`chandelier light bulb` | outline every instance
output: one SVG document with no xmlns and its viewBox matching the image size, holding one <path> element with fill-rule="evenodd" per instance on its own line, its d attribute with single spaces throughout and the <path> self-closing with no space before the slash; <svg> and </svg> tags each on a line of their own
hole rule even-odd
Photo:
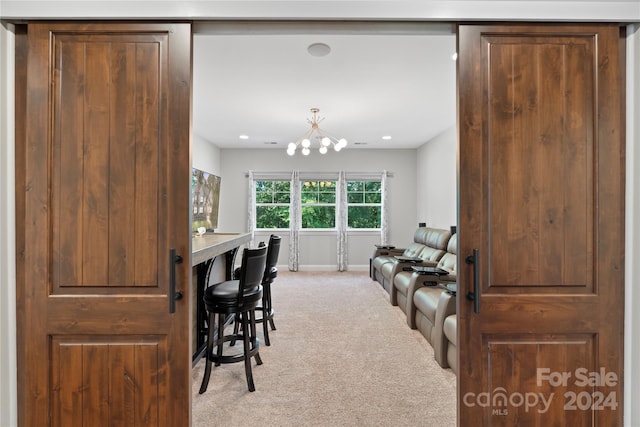
<svg viewBox="0 0 640 427">
<path fill-rule="evenodd" d="M 312 144 L 317 144 L 319 145 L 318 149 L 321 154 L 327 153 L 329 147 L 333 146 L 335 151 L 339 151 L 347 145 L 347 141 L 343 138 L 339 140 L 322 130 L 318 125 L 324 118 L 318 117 L 319 109 L 314 107 L 315 108 L 311 108 L 312 117 L 307 120 L 311 125 L 311 128 L 299 139 L 295 142 L 289 143 L 286 151 L 288 155 L 293 156 L 300 145 L 302 148 L 302 154 L 306 156 L 310 154 Z"/>
</svg>

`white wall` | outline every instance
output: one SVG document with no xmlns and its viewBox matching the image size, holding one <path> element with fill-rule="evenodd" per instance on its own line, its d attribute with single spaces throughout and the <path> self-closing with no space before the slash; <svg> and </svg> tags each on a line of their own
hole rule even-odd
<svg viewBox="0 0 640 427">
<path fill-rule="evenodd" d="M 326 1 L 292 0 L 282 1 L 246 0 L 133 0 L 123 1 L 101 0 L 0 0 L 0 16 L 12 18 L 96 18 L 163 18 L 176 20 L 185 19 L 299 19 L 406 20 L 466 20 L 505 21 L 510 20 L 591 21 L 640 22 L 640 9 L 637 0 L 520 0 L 516 1 L 496 0 L 483 1 L 473 0 L 372 0 Z"/>
<path fill-rule="evenodd" d="M 628 26 L 627 41 L 627 95 L 626 192 L 626 221 L 625 226 L 627 239 L 625 247 L 625 346 L 624 402 L 625 426 L 640 427 L 640 406 L 636 403 L 640 402 L 640 368 L 637 363 L 640 358 L 640 298 L 639 280 L 640 276 L 640 129 L 638 125 L 640 117 L 640 25 Z"/>
<path fill-rule="evenodd" d="M 341 170 L 352 172 L 374 172 L 389 171 L 393 176 L 388 179 L 389 187 L 389 241 L 399 246 L 407 244 L 411 241 L 419 219 L 416 215 L 416 150 L 360 150 L 347 148 L 339 153 L 330 152 L 323 156 L 313 153 L 306 157 L 299 154 L 291 157 L 283 150 L 264 149 L 254 150 L 221 149 L 221 187 L 220 204 L 225 207 L 220 211 L 219 226 L 220 232 L 247 232 L 247 193 L 248 187 L 246 173 L 250 170 L 257 172 L 290 172 L 294 170 L 316 172 L 337 172 Z M 327 232 L 310 231 L 300 233 L 300 270 L 335 270 L 337 263 L 335 233 Z M 373 252 L 373 245 L 380 242 L 379 233 L 355 232 L 350 234 L 348 245 L 349 269 L 368 269 L 369 258 Z M 288 236 L 284 234 L 279 264 L 287 265 Z M 256 241 L 264 240 L 268 234 L 256 234 Z"/>
<path fill-rule="evenodd" d="M 448 229 L 452 225 L 457 225 L 457 161 L 456 157 L 457 147 L 457 133 L 454 125 L 422 146 L 417 151 L 417 180 L 418 184 L 417 213 L 419 218 L 426 221 L 429 226 Z"/>
<path fill-rule="evenodd" d="M 15 228 L 14 131 L 13 99 L 14 53 L 12 28 L 7 29 L 3 24 L 0 28 L 0 214 L 0 426 L 16 426 L 16 345 L 15 296 Z"/>
<path fill-rule="evenodd" d="M 220 176 L 220 149 L 215 145 L 209 142 L 198 135 L 194 134 L 192 136 L 192 166 L 200 170 L 216 175 Z"/>
</svg>

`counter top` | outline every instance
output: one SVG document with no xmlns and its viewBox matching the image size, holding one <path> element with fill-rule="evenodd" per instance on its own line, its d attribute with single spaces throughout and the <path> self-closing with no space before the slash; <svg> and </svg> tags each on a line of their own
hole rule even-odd
<svg viewBox="0 0 640 427">
<path fill-rule="evenodd" d="M 240 246 L 251 241 L 250 233 L 221 233 L 215 232 L 206 234 L 192 237 L 192 256 L 191 261 L 192 267 L 208 260 Z"/>
</svg>

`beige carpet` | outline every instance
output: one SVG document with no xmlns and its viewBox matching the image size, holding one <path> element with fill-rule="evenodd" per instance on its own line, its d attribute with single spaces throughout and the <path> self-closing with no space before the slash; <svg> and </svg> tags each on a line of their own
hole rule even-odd
<svg viewBox="0 0 640 427">
<path fill-rule="evenodd" d="M 450 369 L 443 369 L 434 361 L 432 349 L 420 333 L 408 327 L 403 313 L 396 307 L 391 306 L 386 292 L 364 272 L 321 273 L 281 271 L 272 288 L 277 330 L 270 333 L 271 346 L 261 346 L 260 353 L 264 363 L 260 367 L 252 363 L 256 392 L 248 392 L 242 362 L 214 367 L 207 393 L 198 395 L 204 364 L 202 359 L 193 370 L 193 427 L 222 426 L 455 426 L 456 409 L 455 376 Z"/>
</svg>

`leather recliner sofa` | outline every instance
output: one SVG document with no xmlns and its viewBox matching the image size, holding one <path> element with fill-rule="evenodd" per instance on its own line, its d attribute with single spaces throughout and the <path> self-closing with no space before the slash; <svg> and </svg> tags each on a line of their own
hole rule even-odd
<svg viewBox="0 0 640 427">
<path fill-rule="evenodd" d="M 381 246 L 377 246 L 370 260 L 370 278 L 381 283 L 381 280 L 378 280 L 381 268 L 384 263 L 391 262 L 394 257 L 401 256 L 415 257 L 424 247 L 424 237 L 427 227 L 420 224 L 414 233 L 413 240 L 406 248 L 398 248 L 392 245 Z"/>
<path fill-rule="evenodd" d="M 393 281 L 396 274 L 415 265 L 424 266 L 436 266 L 441 259 L 445 254 L 448 243 L 451 237 L 451 231 L 449 230 L 426 227 L 419 227 L 414 234 L 414 241 L 404 249 L 388 249 L 385 251 L 376 251 L 372 260 L 371 273 L 373 279 L 377 281 L 383 286 L 385 290 L 391 294 L 393 287 Z"/>
<path fill-rule="evenodd" d="M 456 269 L 457 271 L 457 235 L 455 232 L 447 242 L 447 251 L 441 258 L 435 266 L 448 272 L 448 275 L 441 275 L 423 274 L 415 272 L 411 270 L 404 270 L 397 273 L 394 277 L 394 285 L 390 293 L 390 300 L 393 305 L 397 305 L 404 312 L 407 317 L 407 323 L 412 329 L 416 329 L 415 318 L 415 306 L 413 301 L 413 297 L 417 289 L 427 286 L 431 286 L 439 284 L 454 283 L 457 281 Z"/>
<path fill-rule="evenodd" d="M 450 273 L 443 276 L 425 275 L 410 271 L 399 272 L 394 279 L 394 286 L 390 296 L 391 301 L 396 303 L 407 316 L 407 323 L 413 329 L 418 329 L 434 349 L 434 356 L 439 365 L 446 368 L 450 366 L 449 357 L 455 359 L 455 341 L 453 349 L 449 348 L 449 343 L 444 334 L 444 322 L 448 316 L 453 315 L 455 327 L 456 298 L 454 293 L 447 290 L 445 286 L 456 282 L 457 256 L 457 234 L 453 234 L 449 240 L 446 253 L 437 264 L 438 267 Z"/>
</svg>

